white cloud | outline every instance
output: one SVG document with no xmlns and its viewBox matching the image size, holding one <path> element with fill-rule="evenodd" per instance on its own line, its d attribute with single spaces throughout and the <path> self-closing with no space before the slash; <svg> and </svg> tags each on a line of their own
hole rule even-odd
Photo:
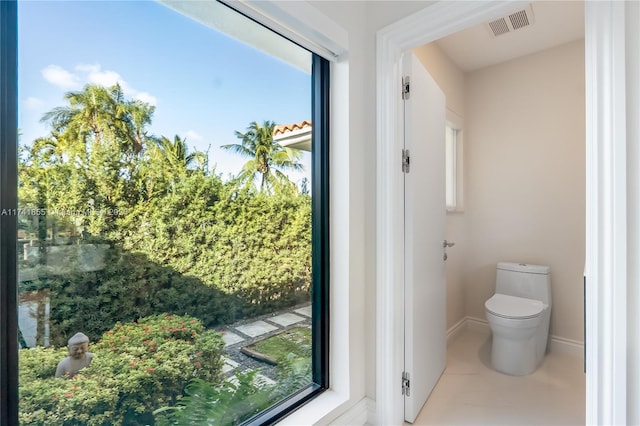
<svg viewBox="0 0 640 426">
<path fill-rule="evenodd" d="M 73 74 L 61 67 L 57 65 L 49 65 L 41 71 L 42 75 L 45 79 L 47 81 L 64 90 L 73 89 L 77 89 L 81 87 L 80 80 L 77 75 Z"/>
<path fill-rule="evenodd" d="M 193 130 L 187 130 L 189 131 L 185 132 L 185 136 L 188 141 L 194 141 L 198 142 L 199 141 L 203 141 L 204 139 L 202 136 L 195 131 Z"/>
<path fill-rule="evenodd" d="M 123 78 L 122 78 L 118 72 L 107 70 L 104 71 L 98 70 L 87 73 L 87 79 L 89 83 L 94 84 L 100 85 L 108 87 L 112 86 L 119 82 L 124 91 L 127 85 Z"/>
<path fill-rule="evenodd" d="M 156 105 L 157 103 L 157 98 L 150 94 L 146 92 L 140 92 L 132 96 L 135 100 L 139 100 L 143 102 L 145 102 L 151 105 Z"/>
<path fill-rule="evenodd" d="M 94 84 L 109 87 L 118 83 L 126 96 L 154 105 L 157 103 L 157 98 L 146 92 L 142 92 L 130 86 L 118 72 L 111 70 L 103 70 L 100 64 L 79 64 L 74 67 L 74 72 L 72 73 L 57 65 L 50 65 L 43 70 L 42 73 L 46 80 L 59 87 L 66 89 L 79 89 L 85 84 Z"/>
<path fill-rule="evenodd" d="M 100 70 L 101 66 L 97 64 L 77 64 L 74 69 L 77 71 L 81 72 L 86 73 L 96 72 Z"/>
<path fill-rule="evenodd" d="M 26 109 L 31 110 L 36 110 L 43 106 L 45 102 L 41 99 L 34 97 L 28 97 L 23 101 L 23 105 Z"/>
</svg>

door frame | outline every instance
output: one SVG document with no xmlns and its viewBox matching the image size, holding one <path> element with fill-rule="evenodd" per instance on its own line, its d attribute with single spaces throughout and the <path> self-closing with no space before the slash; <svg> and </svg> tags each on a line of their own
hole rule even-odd
<svg viewBox="0 0 640 426">
<path fill-rule="evenodd" d="M 585 1 L 586 139 L 587 166 L 586 181 L 586 249 L 585 258 L 587 281 L 598 285 L 587 285 L 585 310 L 586 368 L 586 424 L 626 424 L 627 269 L 626 176 L 626 144 L 614 142 L 626 140 L 625 69 L 625 4 L 621 2 L 593 2 Z M 377 142 L 376 265 L 376 424 L 402 424 L 404 416 L 401 389 L 404 337 L 403 290 L 399 283 L 403 283 L 403 194 L 401 164 L 402 135 L 401 56 L 404 52 L 525 6 L 528 2 L 514 1 L 452 2 L 440 1 L 379 31 L 376 35 Z"/>
</svg>

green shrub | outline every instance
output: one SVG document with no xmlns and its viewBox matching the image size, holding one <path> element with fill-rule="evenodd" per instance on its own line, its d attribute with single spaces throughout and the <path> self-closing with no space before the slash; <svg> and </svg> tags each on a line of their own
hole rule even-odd
<svg viewBox="0 0 640 426">
<path fill-rule="evenodd" d="M 48 288 L 50 296 L 50 339 L 53 345 L 64 346 L 68 338 L 80 329 L 93 341 L 97 341 L 103 333 L 111 328 L 118 322 L 132 322 L 140 318 L 163 312 L 196 317 L 207 327 L 236 321 L 243 304 L 235 296 L 226 294 L 215 288 L 207 286 L 196 278 L 182 274 L 167 266 L 162 266 L 150 261 L 146 255 L 124 251 L 113 243 L 106 252 L 105 269 L 93 272 L 76 272 L 44 278 L 31 286 L 38 288 Z"/>
<path fill-rule="evenodd" d="M 220 383 L 209 382 L 199 379 L 193 379 L 185 390 L 185 396 L 174 406 L 161 408 L 155 411 L 157 425 L 161 426 L 176 425 L 216 425 L 233 426 L 238 425 L 264 410 L 307 386 L 311 383 L 311 365 L 310 358 L 301 358 L 292 356 L 278 365 L 278 380 L 276 384 L 268 384 L 258 376 L 259 370 L 246 371 L 242 372 L 236 371 L 234 380 L 227 380 Z"/>
<path fill-rule="evenodd" d="M 38 348 L 24 349 L 19 352 L 20 382 L 54 377 L 57 365 L 57 363 L 68 355 L 67 349 L 50 347 L 49 348 L 37 347 Z"/>
<path fill-rule="evenodd" d="M 118 321 L 127 322 L 161 312 L 190 315 L 200 319 L 208 328 L 268 313 L 309 300 L 311 277 L 311 197 L 307 194 L 285 192 L 268 195 L 240 189 L 233 182 L 223 183 L 219 176 L 191 172 L 167 192 L 132 204 L 120 210 L 122 214 L 110 217 L 112 222 L 101 228 L 96 217 L 91 226 L 103 229 L 100 233 L 78 235 L 68 241 L 82 245 L 91 244 L 104 247 L 104 259 L 99 259 L 104 268 L 87 272 L 71 267 L 66 260 L 52 267 L 31 268 L 30 272 L 40 278 L 23 285 L 24 289 L 34 290 L 48 289 L 50 293 L 50 339 L 53 345 L 63 346 L 69 336 L 81 328 L 93 341 Z M 62 227 L 62 218 L 52 216 Z"/>
<path fill-rule="evenodd" d="M 95 354 L 91 364 L 72 379 L 62 379 L 53 377 L 57 363 L 66 356 L 66 350 L 45 348 L 25 349 L 20 351 L 20 422 L 24 424 L 47 425 L 145 425 L 154 423 L 152 412 L 157 408 L 177 402 L 190 379 L 197 378 L 217 383 L 220 379 L 223 342 L 219 334 L 212 331 L 205 331 L 200 321 L 190 316 L 175 316 L 163 314 L 142 319 L 135 323 L 119 324 L 104 334 L 102 340 L 89 348 Z"/>
<path fill-rule="evenodd" d="M 151 206 L 144 204 L 121 221 L 123 231 L 117 237 L 125 249 L 138 251 L 147 255 L 150 261 L 169 266 L 179 272 L 198 279 L 205 285 L 217 289 L 225 294 L 235 296 L 243 302 L 239 315 L 250 317 L 270 312 L 280 307 L 288 306 L 308 300 L 311 277 L 311 196 L 304 194 L 280 193 L 269 195 L 240 189 L 232 183 L 215 186 L 208 180 L 194 175 L 180 187 Z"/>
</svg>

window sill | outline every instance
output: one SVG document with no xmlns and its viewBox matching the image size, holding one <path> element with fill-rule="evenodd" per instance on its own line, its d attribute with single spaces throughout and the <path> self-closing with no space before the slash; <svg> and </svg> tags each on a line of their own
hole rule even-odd
<svg viewBox="0 0 640 426">
<path fill-rule="evenodd" d="M 348 402 L 348 398 L 343 394 L 334 390 L 327 390 L 280 421 L 277 425 L 284 426 L 289 425 L 293 426 L 323 424 L 339 416 L 341 412 L 341 408 Z"/>
</svg>

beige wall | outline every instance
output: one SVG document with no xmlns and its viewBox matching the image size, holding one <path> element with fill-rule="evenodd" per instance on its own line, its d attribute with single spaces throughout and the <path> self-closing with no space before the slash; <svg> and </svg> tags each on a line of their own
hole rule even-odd
<svg viewBox="0 0 640 426">
<path fill-rule="evenodd" d="M 416 49 L 414 53 L 436 81 L 447 97 L 447 108 L 463 119 L 465 136 L 465 212 L 447 214 L 447 240 L 456 242 L 447 262 L 447 329 L 468 315 L 484 319 L 484 302 L 493 292 L 495 280 L 495 264 L 499 261 L 527 262 L 549 265 L 552 269 L 553 314 L 551 329 L 553 335 L 577 341 L 583 341 L 582 273 L 584 256 L 585 200 L 584 43 L 579 41 L 505 63 L 464 74 L 434 42 Z"/>
<path fill-rule="evenodd" d="M 468 247 L 464 263 L 464 273 L 467 315 L 484 319 L 484 301 L 493 294 L 497 261 L 523 262 L 551 266 L 553 304 L 550 334 L 577 341 L 583 341 L 583 292 L 582 281 L 585 247 L 585 110 L 584 42 L 578 41 L 467 74 L 465 161 L 466 210 L 465 214 Z"/>
<path fill-rule="evenodd" d="M 458 244 L 450 252 L 449 269 L 454 269 L 464 280 L 464 302 L 454 298 L 462 292 L 460 287 L 449 287 L 449 300 L 456 307 L 448 309 L 448 326 L 452 325 L 464 309 L 464 314 L 484 318 L 483 304 L 493 291 L 496 261 L 519 260 L 549 264 L 553 269 L 554 303 L 553 334 L 582 341 L 582 292 L 581 279 L 584 248 L 584 151 L 584 94 L 583 67 L 580 47 L 575 45 L 569 58 L 561 54 L 541 66 L 533 61 L 536 55 L 467 75 L 465 85 L 468 95 L 463 102 L 449 100 L 450 109 L 462 109 L 465 122 L 465 157 L 467 172 L 465 179 L 465 213 L 448 215 L 448 223 L 465 221 L 456 228 L 448 226 L 448 237 Z M 365 394 L 375 399 L 376 345 L 376 260 L 375 253 L 376 236 L 376 112 L 375 47 L 376 31 L 427 6 L 430 2 L 385 2 L 311 1 L 313 5 L 347 30 L 349 39 L 349 114 L 350 160 L 351 225 L 350 252 L 354 255 L 350 266 L 352 291 L 350 305 L 356 317 L 361 315 L 361 320 L 351 325 L 354 342 L 364 342 L 348 349 L 362 353 L 365 373 Z M 543 170 L 555 170 L 552 176 L 571 175 L 561 180 L 544 174 L 541 179 L 544 189 L 521 201 L 523 191 L 531 186 L 522 175 L 511 173 L 502 185 L 513 181 L 516 188 L 514 198 L 508 204 L 501 201 L 502 187 L 493 183 L 497 171 L 508 167 L 495 160 L 515 150 L 514 141 L 522 148 L 524 140 L 534 153 L 527 153 L 525 162 L 518 154 L 509 163 L 517 173 L 533 166 L 532 160 L 541 157 Z M 493 139 L 491 129 L 503 128 L 499 133 L 504 133 L 518 108 L 523 112 L 523 120 L 530 128 L 515 129 L 507 138 L 508 146 L 498 153 L 492 151 L 500 138 Z M 550 84 L 559 99 L 553 103 L 535 98 L 543 93 Z M 530 237 L 522 233 L 539 221 L 542 225 Z M 564 63 L 574 57 L 580 64 L 571 72 Z M 555 136 L 536 135 L 543 127 L 555 129 Z M 545 209 L 525 208 L 541 198 Z M 483 126 L 484 115 L 501 118 Z M 523 70 L 518 77 L 506 75 L 511 68 Z M 522 209 L 526 209 L 518 220 L 512 214 L 514 209 Z M 556 121 L 542 125 L 540 114 Z M 452 268 L 454 262 L 464 262 L 465 268 Z M 559 322 L 556 317 L 562 311 L 567 317 Z M 580 106 L 566 105 L 579 98 Z M 479 105 L 477 114 L 471 114 L 470 109 Z M 554 53 L 550 51 L 539 54 L 543 58 Z M 569 266 L 565 258 L 569 254 L 573 260 Z M 524 238 L 531 244 L 518 244 Z M 475 243 L 469 244 L 472 235 Z"/>
<path fill-rule="evenodd" d="M 454 242 L 455 246 L 447 250 L 449 256 L 446 265 L 447 293 L 447 311 L 446 324 L 448 330 L 465 318 L 466 314 L 464 284 L 463 280 L 464 264 L 464 253 L 467 248 L 465 226 L 465 216 L 463 212 L 450 213 L 446 216 L 446 237 L 448 241 Z M 449 58 L 439 47 L 436 43 L 430 43 L 413 50 L 413 52 L 436 82 L 446 96 L 446 105 L 448 119 L 456 118 L 456 124 L 464 126 L 465 108 L 465 74 Z"/>
<path fill-rule="evenodd" d="M 418 58 L 441 89 L 445 93 L 446 99 L 446 108 L 460 117 L 464 119 L 465 111 L 465 74 L 440 48 L 436 43 L 429 43 L 413 50 L 414 55 Z"/>
</svg>

